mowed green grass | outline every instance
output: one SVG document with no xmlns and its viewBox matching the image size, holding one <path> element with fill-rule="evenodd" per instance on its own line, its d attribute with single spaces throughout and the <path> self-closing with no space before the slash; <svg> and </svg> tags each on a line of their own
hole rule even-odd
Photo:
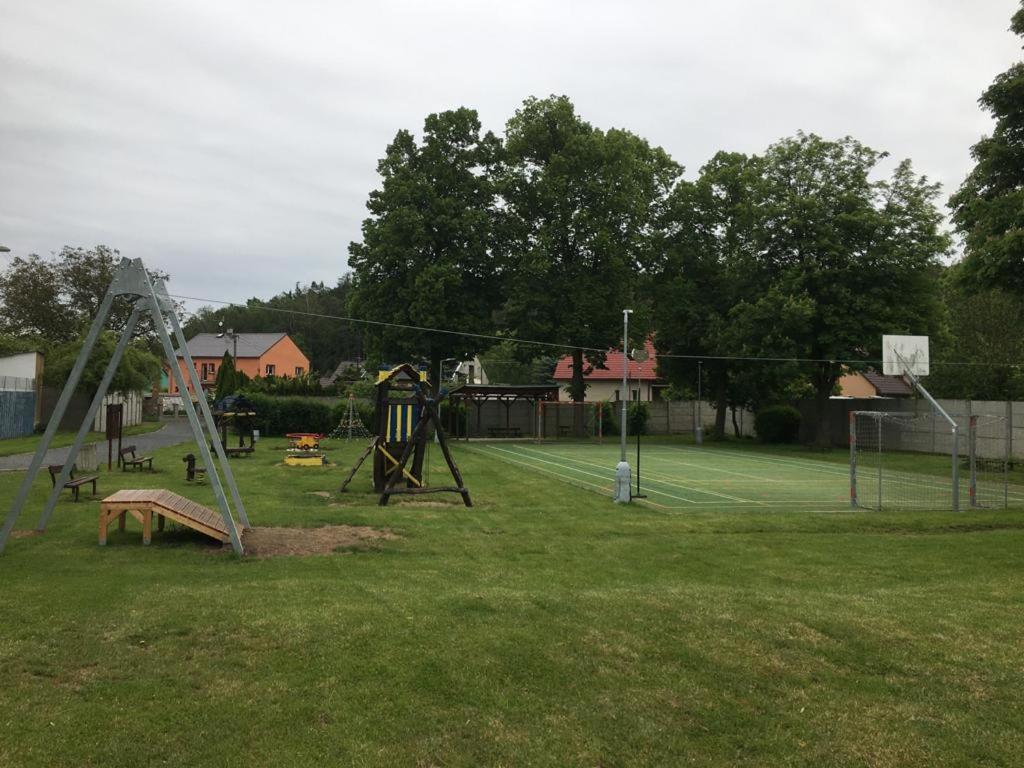
<svg viewBox="0 0 1024 768">
<path fill-rule="evenodd" d="M 1024 750 L 1023 511 L 878 514 L 819 504 L 773 507 L 749 504 L 614 505 L 604 494 L 502 458 L 491 445 L 455 446 L 476 506 L 469 510 L 444 495 L 378 508 L 364 469 L 348 494 L 315 495 L 336 489 L 361 445 L 341 443 L 329 451 L 337 465 L 314 469 L 282 467 L 276 440 L 264 440 L 253 458 L 232 461 L 254 525 L 345 524 L 389 527 L 403 538 L 328 556 L 256 559 L 215 552 L 188 533 L 167 532 L 143 548 L 138 523 L 96 547 L 97 502 L 61 502 L 45 535 L 11 540 L 0 562 L 0 765 L 346 765 L 505 766 L 748 765 L 852 766 L 1019 765 Z M 184 483 L 183 446 L 156 452 L 155 474 L 101 473 L 102 494 L 121 487 L 166 487 L 212 505 L 211 487 Z M 50 482 L 40 477 L 21 528 L 32 527 Z M 21 474 L 0 474 L 0 499 L 10 500 Z M 435 484 L 445 481 L 436 447 L 429 462 Z M 810 472 L 806 484 L 822 483 L 822 499 L 840 492 Z M 829 465 L 829 457 L 793 452 L 799 459 Z"/>
</svg>

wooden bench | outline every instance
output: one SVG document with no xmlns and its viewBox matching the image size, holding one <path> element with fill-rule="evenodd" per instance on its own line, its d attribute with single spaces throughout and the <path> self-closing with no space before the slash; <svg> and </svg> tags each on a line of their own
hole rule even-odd
<svg viewBox="0 0 1024 768">
<path fill-rule="evenodd" d="M 73 501 L 79 502 L 79 488 L 84 485 L 92 483 L 92 494 L 96 496 L 98 475 L 90 475 L 74 478 L 74 465 L 69 475 L 69 480 L 65 483 L 64 488 L 71 489 L 73 493 Z M 63 469 L 63 465 L 58 464 L 56 465 L 49 465 L 48 469 L 53 487 L 56 487 L 56 481 Z"/>
<path fill-rule="evenodd" d="M 224 452 L 227 457 L 246 457 L 255 452 L 254 446 L 231 447 L 225 446 L 223 448 Z M 214 443 L 210 443 L 210 448 L 212 452 L 216 453 L 216 448 Z"/>
<path fill-rule="evenodd" d="M 517 426 L 494 426 L 488 428 L 490 437 L 513 437 L 517 438 L 521 436 L 521 428 Z"/>
<path fill-rule="evenodd" d="M 152 470 L 152 457 L 146 456 L 136 457 L 136 447 L 132 445 L 123 448 L 119 451 L 122 464 L 122 470 L 126 472 L 129 466 L 141 469 L 144 464 L 148 464 L 148 469 Z"/>
</svg>

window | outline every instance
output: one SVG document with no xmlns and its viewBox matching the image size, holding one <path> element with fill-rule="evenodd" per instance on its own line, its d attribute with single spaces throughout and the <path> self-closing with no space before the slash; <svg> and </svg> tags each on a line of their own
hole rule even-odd
<svg viewBox="0 0 1024 768">
<path fill-rule="evenodd" d="M 640 391 L 639 389 L 636 389 L 632 390 L 632 400 L 635 402 L 639 402 L 640 398 Z"/>
<path fill-rule="evenodd" d="M 300 366 L 296 366 L 295 369 L 295 376 L 298 377 L 302 376 L 304 373 L 304 368 Z"/>
<path fill-rule="evenodd" d="M 267 364 L 265 368 L 265 376 L 274 376 L 276 371 L 276 366 L 273 364 Z"/>
</svg>

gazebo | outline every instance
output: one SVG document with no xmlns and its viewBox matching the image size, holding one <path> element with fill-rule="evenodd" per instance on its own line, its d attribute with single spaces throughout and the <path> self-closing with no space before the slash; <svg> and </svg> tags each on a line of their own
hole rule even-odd
<svg viewBox="0 0 1024 768">
<path fill-rule="evenodd" d="M 498 385 L 464 384 L 451 389 L 449 398 L 453 406 L 462 404 L 467 406 L 466 421 L 461 435 L 458 421 L 454 415 L 454 408 L 449 410 L 450 417 L 449 430 L 454 437 L 470 438 L 470 432 L 475 432 L 475 436 L 497 437 L 515 437 L 524 436 L 522 427 L 512 423 L 512 408 L 516 403 L 523 402 L 529 404 L 529 426 L 525 436 L 537 437 L 536 405 L 540 402 L 558 401 L 559 384 Z M 482 413 L 484 405 L 489 402 L 501 403 L 505 409 L 504 418 L 485 426 L 482 422 Z M 468 406 L 474 406 L 476 430 L 472 430 Z"/>
</svg>

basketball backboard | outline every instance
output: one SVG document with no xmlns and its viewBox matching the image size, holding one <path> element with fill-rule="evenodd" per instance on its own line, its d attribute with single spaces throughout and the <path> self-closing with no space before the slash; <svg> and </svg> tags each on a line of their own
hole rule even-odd
<svg viewBox="0 0 1024 768">
<path fill-rule="evenodd" d="M 883 335 L 883 373 L 887 375 L 902 375 L 909 373 L 919 377 L 929 375 L 929 336 Z"/>
</svg>

